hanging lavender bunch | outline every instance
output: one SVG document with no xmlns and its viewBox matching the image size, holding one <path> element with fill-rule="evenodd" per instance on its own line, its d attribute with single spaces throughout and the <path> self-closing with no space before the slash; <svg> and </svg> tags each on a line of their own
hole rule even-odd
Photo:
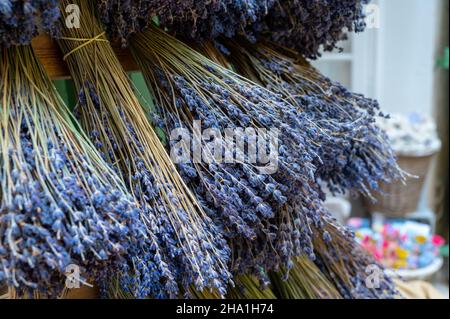
<svg viewBox="0 0 450 319">
<path fill-rule="evenodd" d="M 341 295 L 346 299 L 397 299 L 402 297 L 397 290 L 395 284 L 392 280 L 386 273 L 384 268 L 376 261 L 374 257 L 362 248 L 354 239 L 355 234 L 343 227 L 339 226 L 333 218 L 329 217 L 325 227 L 327 236 L 316 236 L 314 240 L 314 246 L 316 250 L 316 256 L 315 263 L 321 271 L 335 286 Z"/>
<path fill-rule="evenodd" d="M 107 0 L 98 0 L 98 9 L 103 22 L 107 27 L 110 38 L 122 40 L 122 44 L 126 45 L 130 36 L 134 33 L 143 31 L 148 27 L 152 17 L 157 17 L 161 26 L 169 29 L 173 33 L 180 37 L 197 41 L 213 40 L 220 36 L 232 37 L 245 31 L 247 25 L 259 22 L 268 12 L 276 0 L 217 0 L 203 1 L 185 0 L 181 1 L 177 0 L 131 0 L 127 1 Z M 253 36 L 250 32 L 247 36 Z"/>
<path fill-rule="evenodd" d="M 82 26 L 78 29 L 65 28 L 63 32 L 66 37 L 59 41 L 63 53 L 71 53 L 67 57 L 68 66 L 80 95 L 80 102 L 76 111 L 82 126 L 89 134 L 96 147 L 121 176 L 130 191 L 142 206 L 143 212 L 140 219 L 155 237 L 150 249 L 157 251 L 157 259 L 167 272 L 167 287 L 159 294 L 149 297 L 175 297 L 179 293 L 177 283 L 187 292 L 191 286 L 200 291 L 208 288 L 217 290 L 223 296 L 230 277 L 227 268 L 229 249 L 225 240 L 180 177 L 132 90 L 130 83 L 111 46 L 105 39 L 77 50 L 79 43 L 70 39 L 90 39 L 103 32 L 93 12 L 93 6 L 83 1 L 75 1 L 83 12 Z M 147 280 L 151 272 L 134 264 L 130 271 L 138 276 L 145 276 L 138 284 L 119 278 L 121 288 L 135 297 L 146 297 L 147 287 L 156 284 Z M 130 285 L 136 289 L 128 289 Z M 61 1 L 65 5 L 68 1 Z"/>
<path fill-rule="evenodd" d="M 12 45 L 25 45 L 30 43 L 32 39 L 41 31 L 46 32 L 53 36 L 58 36 L 60 13 L 57 0 L 0 0 L 0 47 L 8 47 Z"/>
<path fill-rule="evenodd" d="M 333 192 L 344 193 L 348 191 L 371 197 L 371 192 L 378 189 L 379 182 L 389 182 L 403 178 L 403 173 L 397 165 L 395 155 L 384 132 L 376 125 L 377 118 L 386 116 L 380 111 L 377 101 L 365 97 L 351 92 L 338 83 L 332 81 L 323 75 L 300 56 L 263 44 L 252 44 L 242 38 L 240 41 L 230 41 L 226 42 L 232 53 L 229 58 L 243 76 L 252 78 L 266 87 L 270 90 L 279 94 L 296 106 L 299 114 L 303 114 L 316 126 L 316 130 L 322 133 L 316 135 L 313 140 L 317 147 L 318 160 L 315 164 L 317 168 L 316 177 L 322 181 L 326 182 L 329 189 Z"/>
<path fill-rule="evenodd" d="M 258 23 L 268 12 L 276 1 L 274 0 L 215 0 L 211 1 L 183 1 L 183 5 L 180 9 L 179 1 L 171 1 L 171 5 L 160 6 L 155 12 L 160 19 L 161 26 L 165 27 L 177 36 L 188 39 L 192 39 L 199 42 L 207 40 L 213 40 L 221 36 L 231 38 L 239 34 L 245 33 L 246 27 L 249 25 Z M 248 36 L 253 36 L 249 33 Z"/>
<path fill-rule="evenodd" d="M 169 136 L 174 129 L 183 128 L 194 131 L 192 120 L 202 121 L 201 130 L 216 128 L 223 132 L 227 129 L 252 128 L 279 128 L 278 170 L 272 174 L 262 174 L 254 165 L 241 161 L 229 164 L 218 161 L 212 155 L 208 163 L 183 163 L 178 166 L 184 177 L 214 221 L 220 224 L 230 238 L 233 249 L 232 269 L 237 273 L 251 272 L 258 276 L 262 275 L 261 268 L 278 270 L 282 266 L 292 268 L 292 257 L 304 254 L 314 259 L 313 253 L 311 225 L 321 228 L 320 213 L 321 202 L 320 194 L 314 185 L 315 168 L 312 164 L 314 155 L 313 149 L 308 142 L 314 133 L 309 122 L 294 111 L 293 107 L 276 95 L 226 69 L 220 67 L 156 27 L 151 27 L 149 31 L 136 35 L 131 42 L 131 49 L 153 91 L 162 119 L 161 123 Z M 226 141 L 215 147 L 221 150 L 230 150 Z"/>
<path fill-rule="evenodd" d="M 318 134 L 314 140 L 318 147 L 317 152 L 322 160 L 316 163 L 318 169 L 315 176 L 328 182 L 331 190 L 344 192 L 349 190 L 371 196 L 370 192 L 375 188 L 378 180 L 402 178 L 403 174 L 395 163 L 395 158 L 385 136 L 375 125 L 371 119 L 366 122 L 367 127 L 375 126 L 367 132 L 365 125 L 362 129 L 364 134 L 371 135 L 380 144 L 366 143 L 358 144 L 358 140 L 364 140 L 365 136 L 356 134 L 360 130 L 336 130 L 342 125 L 352 124 L 365 117 L 374 119 L 378 115 L 383 116 L 378 109 L 378 105 L 360 95 L 349 92 L 338 84 L 332 82 L 323 76 L 295 53 L 279 48 L 275 51 L 272 47 L 262 44 L 252 45 L 242 38 L 239 42 L 223 41 L 231 50 L 231 55 L 225 57 L 213 46 L 207 43 L 197 49 L 218 63 L 229 68 L 233 67 L 243 75 L 266 86 L 295 105 L 300 113 L 307 113 L 316 126 L 317 130 L 326 134 Z M 382 268 L 365 252 L 356 243 L 351 232 L 337 225 L 336 220 L 330 218 L 328 212 L 322 211 L 321 222 L 324 226 L 320 229 L 312 228 L 314 252 L 314 261 L 345 298 L 394 298 L 398 297 L 395 287 L 390 278 L 384 275 Z M 300 275 L 307 267 L 296 260 L 287 277 L 280 274 L 271 274 L 271 280 L 277 288 L 277 292 L 289 297 L 311 295 L 314 291 L 309 292 L 292 283 L 302 278 L 300 287 L 305 285 L 305 275 Z M 386 172 L 380 171 L 376 174 L 362 174 L 356 178 L 350 172 L 358 168 L 359 162 L 354 163 L 351 157 L 343 162 L 342 157 L 347 155 L 340 150 L 346 144 L 363 151 L 352 151 L 353 156 L 369 156 L 363 162 L 374 162 L 381 167 L 386 167 Z M 367 287 L 365 283 L 371 280 L 368 276 L 373 269 L 380 271 L 380 285 L 376 288 Z M 302 106 L 303 97 L 313 96 L 320 101 L 319 105 Z M 367 164 L 359 172 L 371 172 L 371 165 Z M 341 89 L 334 95 L 329 93 L 335 85 Z M 363 153 L 367 148 L 374 148 L 373 152 Z M 324 288 L 324 292 L 332 294 L 332 289 Z M 339 155 L 337 161 L 329 152 Z M 380 154 L 371 158 L 370 154 Z M 341 173 L 347 170 L 348 176 Z M 319 286 L 327 287 L 325 282 Z M 384 162 L 381 156 L 387 156 Z"/>
<path fill-rule="evenodd" d="M 277 0 L 277 4 L 273 5 L 272 9 L 263 22 L 256 24 L 252 27 L 261 37 L 274 42 L 282 46 L 290 48 L 295 50 L 306 58 L 314 59 L 320 56 L 320 50 L 331 51 L 337 48 L 338 42 L 347 39 L 347 32 L 361 32 L 366 28 L 364 6 L 371 0 Z"/>
<path fill-rule="evenodd" d="M 319 269 L 314 263 L 314 262 L 303 256 L 298 258 L 294 262 L 294 267 L 289 272 L 289 277 L 283 278 L 283 273 L 272 273 L 270 276 L 273 289 L 277 296 L 282 299 L 340 299 L 342 298 L 332 283 Z"/>
<path fill-rule="evenodd" d="M 367 277 L 363 272 L 372 261 L 365 253 L 359 256 L 350 250 L 340 249 L 338 254 L 329 252 L 334 250 L 328 245 L 323 246 L 323 242 L 328 244 L 335 241 L 345 247 L 356 247 L 353 238 L 345 229 L 335 230 L 334 221 L 330 221 L 321 206 L 319 186 L 311 181 L 307 182 L 307 191 L 302 185 L 286 182 L 302 197 L 298 202 L 292 194 L 284 196 L 291 205 L 273 205 L 270 196 L 260 195 L 258 186 L 255 191 L 246 185 L 253 187 L 250 177 L 240 171 L 251 171 L 243 165 L 224 165 L 215 162 L 214 165 L 198 165 L 188 164 L 178 166 L 185 179 L 196 194 L 205 209 L 232 239 L 234 257 L 232 261 L 232 267 L 235 273 L 253 272 L 261 280 L 267 279 L 261 269 L 278 269 L 283 265 L 295 272 L 295 262 L 284 254 L 300 243 L 305 246 L 296 252 L 320 263 L 318 255 L 332 254 L 335 259 L 327 259 L 327 263 L 334 268 L 323 272 L 335 283 L 347 298 L 362 296 L 362 285 Z M 204 84 L 197 83 L 198 79 L 205 78 L 210 82 L 217 81 L 213 66 L 200 64 L 204 75 L 194 76 L 190 71 L 198 67 L 197 63 L 182 61 L 189 66 L 189 71 L 179 71 L 179 63 L 172 65 L 163 59 L 172 59 L 156 51 L 168 53 L 173 49 L 176 56 L 188 56 L 194 53 L 183 50 L 166 36 L 157 48 L 155 30 L 151 29 L 153 37 L 148 34 L 135 37 L 132 41 L 132 49 L 161 107 L 159 110 L 164 118 L 155 120 L 155 124 L 160 124 L 170 133 L 174 128 L 187 127 L 192 129 L 192 119 L 206 120 L 215 127 L 225 128 L 240 122 L 239 115 L 229 111 L 227 105 L 216 112 L 200 107 L 205 94 L 194 92 L 204 85 L 209 90 L 214 91 Z M 251 205 L 242 205 L 249 188 L 257 199 L 257 203 L 267 205 L 273 214 L 273 218 L 266 216 L 255 218 L 247 213 L 252 211 Z M 364 293 L 373 297 L 392 296 L 393 287 L 388 278 L 383 278 L 383 289 L 373 291 L 369 289 Z M 308 141 L 325 141 L 323 131 L 317 128 L 309 129 L 310 121 L 306 121 L 305 132 Z M 287 120 L 296 116 L 283 117 L 282 113 L 298 115 L 298 108 L 295 112 L 291 107 L 287 113 L 268 108 L 279 119 Z M 309 145 L 309 151 L 317 161 L 319 157 L 313 153 L 321 146 L 316 142 L 314 146 Z M 252 218 L 263 232 L 252 232 Z M 314 207 L 314 214 L 297 208 Z M 214 106 L 217 102 L 210 98 L 203 103 Z M 278 184 L 275 188 L 269 187 L 269 191 L 282 189 L 284 185 Z M 356 262 L 346 264 L 343 259 L 355 258 Z M 269 246 L 275 246 L 280 254 L 272 252 Z M 339 269 L 348 264 L 355 270 Z M 355 279 L 349 275 L 352 271 L 359 274 Z M 272 96 L 266 98 L 274 100 L 280 99 L 281 94 L 277 97 Z M 224 82 L 218 86 L 227 86 L 231 83 Z M 303 213 L 306 218 L 295 218 Z M 302 194 L 311 199 L 305 201 Z M 289 237 L 289 233 L 295 233 L 294 237 Z M 188 78 L 184 77 L 185 72 L 189 74 Z M 316 248 L 315 243 L 322 246 Z M 308 238 L 314 239 L 308 243 Z M 269 181 L 267 185 L 274 184 Z M 195 88 L 190 87 L 190 82 Z"/>
<path fill-rule="evenodd" d="M 288 156 L 281 156 L 279 172 L 269 176 L 259 176 L 242 162 L 237 165 L 217 163 L 179 165 L 184 177 L 214 221 L 222 225 L 225 232 L 230 236 L 233 250 L 232 270 L 237 274 L 252 273 L 264 282 L 266 273 L 260 269 L 280 271 L 284 266 L 287 271 L 284 280 L 288 279 L 292 267 L 296 275 L 294 256 L 305 256 L 313 261 L 321 260 L 316 256 L 327 256 L 326 263 L 328 270 L 323 272 L 346 298 L 358 298 L 364 295 L 379 298 L 393 297 L 396 291 L 389 277 L 382 276 L 381 288 L 374 289 L 363 286 L 368 276 L 365 272 L 370 265 L 378 265 L 368 255 L 359 250 L 352 234 L 344 228 L 340 228 L 323 208 L 320 188 L 314 177 L 298 182 L 296 172 L 282 173 L 289 165 L 284 166 Z M 155 28 L 132 38 L 131 49 L 157 99 L 167 132 L 175 128 L 186 127 L 192 129 L 190 121 L 200 119 L 215 128 L 225 129 L 247 123 L 241 117 L 247 113 L 252 122 L 260 125 L 257 114 L 251 112 L 252 106 L 241 101 L 234 108 L 229 105 L 239 100 L 237 89 L 230 89 L 235 81 L 255 91 L 257 86 L 207 60 L 196 52 Z M 292 108 L 283 103 L 273 106 L 280 97 L 271 93 L 265 95 L 258 91 L 265 103 L 264 108 L 268 114 L 274 114 L 272 123 L 275 127 L 280 119 L 285 119 L 279 110 L 289 113 Z M 252 215 L 252 199 L 270 209 L 271 215 Z M 316 150 L 316 145 L 310 146 L 319 131 L 312 129 L 315 135 L 304 135 L 302 148 L 310 152 Z M 282 136 L 280 149 L 288 145 L 288 138 Z M 303 126 L 304 132 L 308 132 L 310 121 L 304 121 Z M 297 119 L 305 112 L 295 112 Z M 218 93 L 211 84 L 218 84 Z M 227 92 L 227 99 L 219 92 Z M 289 122 L 295 129 L 296 122 Z M 248 228 L 249 233 L 241 232 Z M 255 235 L 254 239 L 247 234 Z"/>
<path fill-rule="evenodd" d="M 273 299 L 277 299 L 275 294 L 270 287 L 266 286 L 262 286 L 256 277 L 245 275 L 236 278 L 236 287 L 231 288 L 227 296 L 228 299 L 262 299 L 266 300 Z"/>
<path fill-rule="evenodd" d="M 97 282 L 104 280 L 105 270 L 120 265 L 129 252 L 139 247 L 147 237 L 138 219 L 139 210 L 119 179 L 74 125 L 68 110 L 61 101 L 34 54 L 29 46 L 5 49 L 0 52 L 1 93 L 3 97 L 0 106 L 1 122 L 0 151 L 0 285 L 5 284 L 19 296 L 31 296 L 59 297 L 65 286 L 66 279 L 64 275 L 68 266 L 72 264 L 78 266 L 86 280 Z"/>
<path fill-rule="evenodd" d="M 332 82 L 313 68 L 302 58 L 288 50 L 260 44 L 250 44 L 245 38 L 236 43 L 229 40 L 224 42 L 231 50 L 231 55 L 225 57 L 212 45 L 206 43 L 197 49 L 217 63 L 236 70 L 247 77 L 266 86 L 295 105 L 300 114 L 306 113 L 315 124 L 317 132 L 323 132 L 327 134 L 317 134 L 310 142 L 316 145 L 320 160 L 316 164 L 318 168 L 316 175 L 318 179 L 327 181 L 331 190 L 338 192 L 350 191 L 364 194 L 370 197 L 370 192 L 377 187 L 378 180 L 402 178 L 403 174 L 396 165 L 394 156 L 385 136 L 373 123 L 373 119 L 380 113 L 375 102 L 360 95 L 349 92 L 337 83 Z M 392 280 L 384 274 L 381 266 L 357 245 L 353 233 L 342 227 L 321 208 L 316 208 L 321 211 L 320 218 L 321 228 L 312 227 L 314 253 L 312 258 L 326 278 L 336 286 L 342 296 L 346 298 L 399 298 Z M 277 293 L 289 298 L 304 298 L 323 293 L 332 298 L 338 297 L 324 280 L 319 286 L 324 291 L 316 291 L 308 285 L 310 267 L 304 258 L 294 260 L 293 267 L 285 273 L 271 273 L 271 281 L 276 288 Z M 350 130 L 337 130 L 341 126 L 349 126 L 367 117 L 367 122 L 361 128 L 364 134 L 359 135 L 360 131 L 354 128 Z M 367 286 L 373 271 L 379 271 L 379 286 L 372 288 Z M 321 103 L 303 105 L 303 97 L 313 96 Z M 364 143 L 365 135 L 371 135 L 379 143 Z M 356 149 L 348 156 L 345 151 L 347 144 Z M 351 160 L 357 156 L 362 156 L 364 165 L 359 168 L 361 162 Z M 384 167 L 386 171 L 372 171 L 372 166 Z M 365 172 L 360 176 L 351 171 Z M 375 149 L 365 153 L 367 147 Z M 329 156 L 329 154 L 341 154 L 337 156 Z M 373 165 L 365 163 L 376 162 Z M 382 155 L 388 158 L 383 160 Z"/>
<path fill-rule="evenodd" d="M 346 39 L 349 32 L 361 32 L 366 28 L 364 6 L 371 0 L 240 0 L 184 1 L 132 0 L 124 2 L 111 0 L 99 0 L 100 15 L 105 23 L 112 38 L 120 38 L 125 46 L 132 33 L 143 31 L 149 25 L 150 17 L 158 17 L 160 25 L 173 34 L 184 39 L 200 42 L 210 40 L 214 41 L 221 36 L 232 38 L 238 35 L 244 35 L 254 42 L 264 39 L 295 50 L 307 58 L 315 59 L 320 56 L 320 50 L 330 51 L 337 48 L 339 42 Z M 216 45 L 226 52 L 226 48 L 218 42 Z"/>
<path fill-rule="evenodd" d="M 125 1 L 117 0 L 97 0 L 97 8 L 102 21 L 104 24 L 110 38 L 116 40 L 120 40 L 123 46 L 126 46 L 131 35 L 137 32 L 141 32 L 147 28 L 151 22 L 151 18 L 154 14 L 157 7 L 161 7 L 170 6 L 169 1 L 141 0 L 129 0 Z M 181 1 L 178 6 L 182 7 L 184 3 L 189 1 Z"/>
</svg>

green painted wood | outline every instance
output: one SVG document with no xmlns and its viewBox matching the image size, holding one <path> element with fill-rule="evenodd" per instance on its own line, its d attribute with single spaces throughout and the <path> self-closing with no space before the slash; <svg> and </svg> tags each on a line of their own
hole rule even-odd
<svg viewBox="0 0 450 319">
<path fill-rule="evenodd" d="M 139 100 L 140 104 L 149 112 L 153 111 L 154 109 L 154 104 L 152 95 L 145 82 L 145 80 L 142 73 L 140 72 L 133 72 L 129 74 L 129 75 L 134 87 L 136 95 Z"/>
<path fill-rule="evenodd" d="M 75 88 L 72 80 L 55 80 L 53 82 L 58 92 L 67 106 L 68 106 L 72 111 L 75 106 L 77 102 L 77 96 Z"/>
<path fill-rule="evenodd" d="M 131 72 L 129 76 L 132 82 L 137 97 L 141 105 L 149 116 L 155 110 L 153 97 L 146 83 L 142 72 Z M 162 129 L 158 128 L 154 128 L 159 137 L 161 141 L 164 145 L 167 145 L 167 137 Z"/>
</svg>

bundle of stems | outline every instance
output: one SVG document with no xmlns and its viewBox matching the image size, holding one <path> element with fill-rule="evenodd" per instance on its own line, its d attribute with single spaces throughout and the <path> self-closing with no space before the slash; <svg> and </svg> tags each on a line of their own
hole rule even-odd
<svg viewBox="0 0 450 319">
<path fill-rule="evenodd" d="M 3 286 L 1 286 L 0 291 L 0 299 L 9 299 L 10 297 L 10 293 L 9 295 L 7 287 Z"/>
<path fill-rule="evenodd" d="M 125 186 L 84 135 L 78 131 L 78 127 L 47 76 L 30 46 L 5 48 L 0 51 L 0 149 L 0 286 L 6 285 L 13 297 L 57 297 L 63 292 L 66 280 L 65 274 L 69 265 L 78 266 L 83 280 L 99 281 L 103 280 L 106 269 L 120 263 L 135 246 L 140 244 L 145 237 L 144 231 L 138 222 L 139 210 Z"/>
<path fill-rule="evenodd" d="M 342 298 L 332 282 L 322 273 L 312 261 L 304 257 L 298 257 L 294 262 L 294 268 L 289 271 L 289 275 L 286 279 L 282 273 L 272 273 L 270 276 L 273 290 L 279 298 L 284 299 L 340 299 Z"/>
<path fill-rule="evenodd" d="M 260 167 L 245 160 L 245 154 L 241 154 L 229 141 L 216 139 L 217 144 L 213 147 L 205 146 L 203 152 L 208 161 L 188 161 L 178 165 L 184 179 L 194 191 L 208 213 L 227 235 L 233 251 L 231 269 L 236 274 L 253 274 L 263 280 L 268 280 L 264 273 L 269 270 L 278 270 L 282 267 L 293 268 L 292 258 L 304 254 L 313 259 L 312 227 L 323 227 L 321 216 L 323 211 L 319 193 L 315 184 L 314 147 L 309 144 L 309 134 L 314 135 L 313 125 L 294 112 L 294 107 L 275 94 L 215 63 L 153 25 L 149 31 L 132 36 L 130 48 L 144 75 L 154 95 L 161 121 L 167 134 L 178 128 L 185 128 L 196 131 L 193 121 L 201 121 L 201 129 L 215 128 L 224 131 L 231 128 L 242 140 L 247 138 L 238 128 L 267 129 L 268 135 L 278 141 L 279 145 L 275 145 L 270 137 L 270 147 L 277 146 L 277 169 L 272 175 L 261 172 Z M 213 149 L 230 153 L 233 161 L 227 164 L 215 157 Z M 280 130 L 279 139 L 271 135 L 272 128 Z"/>
<path fill-rule="evenodd" d="M 206 289 L 202 291 L 200 291 L 194 288 L 191 288 L 190 290 L 184 293 L 184 297 L 186 298 L 195 299 L 209 299 L 207 300 L 216 299 L 221 299 L 225 296 L 221 296 L 217 291 L 213 290 L 208 290 Z"/>
<path fill-rule="evenodd" d="M 246 275 L 242 275 L 235 278 L 236 286 L 230 288 L 228 293 L 226 297 L 228 299 L 260 299 L 262 300 L 277 299 L 271 287 L 269 286 L 262 286 L 260 282 L 257 277 Z"/>
<path fill-rule="evenodd" d="M 240 275 L 233 279 L 234 283 L 232 287 L 228 287 L 228 291 L 225 297 L 227 299 L 271 299 L 276 299 L 275 295 L 269 286 L 262 286 L 260 282 L 256 277 L 248 275 Z M 219 299 L 222 297 L 214 291 L 198 291 L 194 289 L 190 289 L 188 297 L 196 299 Z"/>
<path fill-rule="evenodd" d="M 59 42 L 80 97 L 76 112 L 84 129 L 89 135 L 97 148 L 120 175 L 130 191 L 141 205 L 142 209 L 141 221 L 152 235 L 144 254 L 138 253 L 120 269 L 112 270 L 113 275 L 120 274 L 117 285 L 113 285 L 136 297 L 177 297 L 179 293 L 178 284 L 186 290 L 193 284 L 197 290 L 214 287 L 223 295 L 230 276 L 227 267 L 229 249 L 221 234 L 205 213 L 193 194 L 184 183 L 150 123 L 144 110 L 133 93 L 132 87 L 111 46 L 105 38 L 104 33 L 94 13 L 94 5 L 91 1 L 79 0 L 75 1 L 63 0 L 61 6 L 74 3 L 79 6 L 81 11 L 80 28 L 63 28 L 63 36 Z"/>
</svg>

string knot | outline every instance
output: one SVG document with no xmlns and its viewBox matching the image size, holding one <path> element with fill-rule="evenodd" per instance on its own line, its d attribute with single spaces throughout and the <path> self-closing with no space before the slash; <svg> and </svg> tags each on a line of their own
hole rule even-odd
<svg viewBox="0 0 450 319">
<path fill-rule="evenodd" d="M 83 43 L 66 54 L 64 55 L 63 60 L 66 61 L 69 56 L 92 43 L 97 42 L 104 42 L 108 43 L 110 42 L 106 39 L 102 39 L 106 32 L 105 31 L 92 38 L 88 39 L 89 38 L 78 38 L 62 37 L 59 39 L 64 40 L 83 42 Z"/>
</svg>

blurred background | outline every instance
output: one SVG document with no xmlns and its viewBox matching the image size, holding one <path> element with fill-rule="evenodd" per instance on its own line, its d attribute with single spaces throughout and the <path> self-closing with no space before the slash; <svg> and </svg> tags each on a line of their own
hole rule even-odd
<svg viewBox="0 0 450 319">
<path fill-rule="evenodd" d="M 448 70 L 449 62 L 448 35 L 449 0 L 375 0 L 367 7 L 368 27 L 365 33 L 352 35 L 348 41 L 342 43 L 342 52 L 324 53 L 321 59 L 314 63 L 322 72 L 357 92 L 378 100 L 383 111 L 392 115 L 393 119 L 390 124 L 381 123 L 390 137 L 399 158 L 399 164 L 407 172 L 417 177 L 408 179 L 405 184 L 383 185 L 380 194 L 375 194 L 377 203 L 359 199 L 330 197 L 328 204 L 340 220 L 355 228 L 361 243 L 374 253 L 387 268 L 395 270 L 400 276 L 411 283 L 411 294 L 419 294 L 431 284 L 448 299 L 448 245 L 449 223 L 448 142 L 449 130 Z"/>
</svg>

